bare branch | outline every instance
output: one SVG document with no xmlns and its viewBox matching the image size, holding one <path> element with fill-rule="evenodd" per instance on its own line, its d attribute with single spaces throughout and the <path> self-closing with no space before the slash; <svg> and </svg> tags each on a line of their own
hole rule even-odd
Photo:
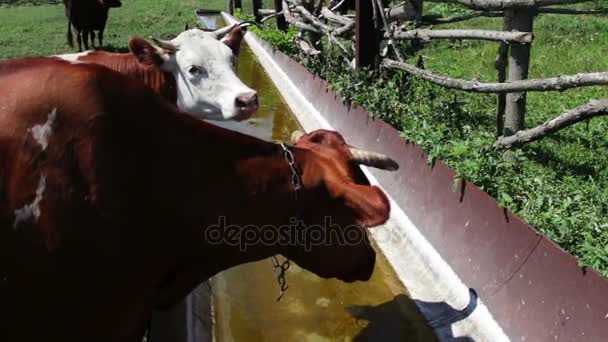
<svg viewBox="0 0 608 342">
<path fill-rule="evenodd" d="M 318 30 L 321 31 L 329 32 L 333 31 L 333 28 L 323 23 L 317 18 L 314 16 L 306 9 L 302 6 L 296 6 L 294 11 L 298 12 L 299 13 L 314 27 Z"/>
<path fill-rule="evenodd" d="M 390 8 L 385 8 L 384 11 L 388 21 L 391 22 L 402 20 L 414 21 L 416 18 L 416 10 L 410 1 L 408 1 L 397 5 Z"/>
<path fill-rule="evenodd" d="M 443 86 L 447 88 L 480 93 L 512 93 L 530 91 L 562 91 L 570 88 L 586 86 L 604 85 L 608 85 L 608 72 L 588 73 L 583 73 L 572 75 L 561 76 L 553 78 L 520 80 L 504 83 L 485 83 L 477 81 L 471 81 L 451 78 L 435 74 L 417 67 L 410 64 L 389 59 L 385 59 L 382 63 L 383 67 L 398 69 L 417 76 L 436 84 Z"/>
<path fill-rule="evenodd" d="M 555 14 L 578 15 L 584 15 L 601 14 L 608 13 L 608 8 L 604 8 L 588 10 L 581 10 L 562 8 L 539 8 L 538 11 L 539 13 L 548 14 Z"/>
<path fill-rule="evenodd" d="M 304 54 L 314 56 L 314 55 L 318 55 L 322 52 L 318 50 L 317 50 L 313 47 L 305 40 L 299 37 L 296 37 L 295 42 L 296 45 Z"/>
<path fill-rule="evenodd" d="M 430 2 L 451 3 L 460 4 L 473 9 L 482 10 L 500 10 L 512 8 L 525 8 L 542 7 L 556 5 L 572 4 L 595 1 L 597 0 L 426 0 Z"/>
<path fill-rule="evenodd" d="M 341 16 L 346 23 L 348 19 L 349 23 L 341 27 L 335 28 L 322 23 L 319 19 L 315 17 L 308 11 L 301 6 L 294 6 L 288 7 L 287 2 L 283 1 L 283 14 L 288 22 L 292 25 L 304 30 L 319 34 L 331 34 L 336 37 L 350 34 L 355 27 L 355 21 L 351 19 Z M 301 21 L 301 20 L 293 14 L 301 15 L 306 22 Z M 352 36 L 347 39 L 353 40 Z"/>
<path fill-rule="evenodd" d="M 526 44 L 531 43 L 533 39 L 533 34 L 530 32 L 508 32 L 500 31 L 478 30 L 438 30 L 419 29 L 403 32 L 396 32 L 394 35 L 396 39 L 418 40 L 427 41 L 431 39 L 476 39 L 502 42 Z"/>
<path fill-rule="evenodd" d="M 608 115 L 608 100 L 604 99 L 599 101 L 595 100 L 577 108 L 564 113 L 557 117 L 547 121 L 541 125 L 534 128 L 518 131 L 513 135 L 505 137 L 500 137 L 494 145 L 505 148 L 510 148 L 518 146 L 542 139 L 548 135 L 581 121 L 589 119 L 597 116 Z"/>
<path fill-rule="evenodd" d="M 347 0 L 342 0 L 330 9 L 332 10 L 330 11 L 334 11 L 342 6 L 346 1 Z"/>
<path fill-rule="evenodd" d="M 386 14 L 383 9 L 384 9 L 384 4 L 383 6 L 382 0 L 375 0 L 377 5 L 379 9 L 383 10 L 379 10 L 385 30 L 386 33 L 385 33 L 388 37 L 396 56 L 398 60 L 402 62 L 403 60 L 402 56 L 401 55 L 393 38 L 393 34 L 386 17 Z"/>
<path fill-rule="evenodd" d="M 343 53 L 343 57 L 346 63 L 346 64 L 350 64 L 350 61 L 351 55 L 347 49 L 343 46 L 339 40 L 332 35 L 328 33 L 327 35 L 330 43 L 336 43 L 337 46 L 341 49 Z"/>
<path fill-rule="evenodd" d="M 341 25 L 347 25 L 354 22 L 355 21 L 351 19 L 334 13 L 327 8 L 328 7 L 323 7 L 321 11 L 322 16 L 329 21 L 337 23 Z"/>
<path fill-rule="evenodd" d="M 351 32 L 355 27 L 355 23 L 354 21 L 342 27 L 335 30 L 334 33 L 335 36 L 341 36 Z M 352 36 L 351 39 L 352 41 Z"/>
<path fill-rule="evenodd" d="M 259 9 L 258 12 L 261 16 L 266 16 L 271 15 L 276 13 L 277 12 L 273 9 Z"/>
<path fill-rule="evenodd" d="M 319 34 L 323 33 L 322 32 L 313 26 L 302 22 L 297 20 L 293 14 L 292 14 L 288 5 L 285 1 L 282 2 L 283 6 L 283 10 L 285 18 L 289 24 L 290 24 L 303 30 L 305 30 L 313 32 Z"/>
<path fill-rule="evenodd" d="M 276 13 L 266 16 L 259 21 L 262 23 L 270 19 L 280 16 L 284 16 L 284 15 L 283 11 Z"/>
<path fill-rule="evenodd" d="M 480 11 L 478 12 L 472 12 L 464 15 L 453 17 L 446 18 L 442 17 L 438 17 L 435 15 L 426 15 L 422 17 L 423 23 L 427 24 L 431 24 L 435 25 L 452 23 L 469 20 L 470 19 L 480 17 L 503 17 L 504 13 L 501 11 Z"/>
</svg>

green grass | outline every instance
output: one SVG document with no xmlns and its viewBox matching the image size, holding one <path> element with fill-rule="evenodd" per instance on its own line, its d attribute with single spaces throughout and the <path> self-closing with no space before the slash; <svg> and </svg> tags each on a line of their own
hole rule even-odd
<svg viewBox="0 0 608 342">
<path fill-rule="evenodd" d="M 354 75 L 346 69 L 339 58 L 331 58 L 324 61 L 307 59 L 302 62 L 331 83 L 346 101 L 363 106 L 374 116 L 381 118 L 400 130 L 404 136 L 422 146 L 429 154 L 429 161 L 441 159 L 456 171 L 459 177 L 473 182 L 498 200 L 500 204 L 514 212 L 579 259 L 581 265 L 590 266 L 608 277 L 608 137 L 608 117 L 600 117 L 564 130 L 539 142 L 533 143 L 515 152 L 512 160 L 505 160 L 501 151 L 492 147 L 496 132 L 496 97 L 448 90 L 399 72 L 386 71 L 382 73 Z M 547 77 L 580 72 L 608 71 L 608 18 L 597 16 L 570 16 L 542 15 L 535 20 L 535 39 L 532 50 L 530 77 Z M 467 79 L 477 78 L 483 81 L 496 81 L 493 63 L 498 47 L 496 43 L 473 41 L 433 41 L 419 51 L 410 53 L 408 60 L 414 63 L 422 54 L 426 69 L 444 75 Z M 608 89 L 604 87 L 587 87 L 562 92 L 528 93 L 527 127 L 532 127 L 569 109 L 582 105 L 592 99 L 608 98 Z M 503 19 L 481 18 L 440 28 L 468 28 L 501 29 Z M 289 39 L 277 30 L 269 29 L 258 34 L 279 47 Z M 429 4 L 425 8 L 448 15 L 464 13 L 458 6 Z M 593 3 L 576 6 L 580 8 L 593 8 Z"/>
<path fill-rule="evenodd" d="M 74 52 L 66 43 L 67 22 L 62 4 L 56 5 L 26 6 L 0 8 L 0 58 L 45 55 Z M 149 36 L 164 37 L 174 36 L 183 30 L 184 24 L 188 21 L 192 26 L 196 21 L 194 10 L 203 7 L 202 2 L 194 0 L 123 0 L 123 7 L 111 9 L 104 37 L 104 49 L 125 51 L 129 39 L 133 36 L 139 36 L 147 39 Z M 216 8 L 223 6 L 224 1 L 216 0 L 210 0 L 204 7 L 210 6 Z"/>
</svg>

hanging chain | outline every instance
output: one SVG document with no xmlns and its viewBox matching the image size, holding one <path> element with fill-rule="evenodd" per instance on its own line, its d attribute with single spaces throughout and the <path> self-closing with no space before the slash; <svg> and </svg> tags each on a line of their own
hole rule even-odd
<svg viewBox="0 0 608 342">
<path fill-rule="evenodd" d="M 284 156 L 292 172 L 291 182 L 294 189 L 294 196 L 297 201 L 297 193 L 302 187 L 301 173 L 292 152 L 288 148 L 284 143 L 280 143 L 281 148 L 282 147 Z M 276 256 L 272 256 L 271 261 L 275 271 L 278 269 L 277 279 L 280 289 L 280 294 L 276 301 L 280 301 L 288 287 L 286 283 L 286 272 L 290 266 L 290 262 L 287 257 L 281 264 Z"/>
<path fill-rule="evenodd" d="M 279 269 L 279 273 L 277 275 L 277 281 L 280 287 L 280 294 L 277 300 L 278 302 L 282 298 L 285 292 L 288 288 L 285 277 L 286 273 L 290 266 L 290 261 L 287 259 L 281 263 L 279 262 L 278 257 L 274 256 L 270 259 L 275 270 Z"/>
</svg>

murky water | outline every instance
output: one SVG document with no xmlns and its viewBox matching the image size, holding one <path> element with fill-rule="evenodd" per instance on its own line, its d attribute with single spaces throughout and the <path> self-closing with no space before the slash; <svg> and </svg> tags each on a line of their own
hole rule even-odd
<svg viewBox="0 0 608 342">
<path fill-rule="evenodd" d="M 288 290 L 280 301 L 276 301 L 280 291 L 269 260 L 241 265 L 218 274 L 212 280 L 215 323 L 214 331 L 216 342 L 244 341 L 248 342 L 319 341 L 435 341 L 434 337 L 416 311 L 414 304 L 407 296 L 407 290 L 402 286 L 382 255 L 378 253 L 376 268 L 370 281 L 347 284 L 337 280 L 325 280 L 292 264 L 287 273 Z M 274 85 L 258 63 L 247 45 L 243 42 L 238 67 L 238 73 L 245 83 L 259 92 L 261 107 L 258 114 L 250 120 L 242 123 L 220 123 L 216 124 L 264 139 L 288 141 L 292 131 L 300 127 Z"/>
</svg>

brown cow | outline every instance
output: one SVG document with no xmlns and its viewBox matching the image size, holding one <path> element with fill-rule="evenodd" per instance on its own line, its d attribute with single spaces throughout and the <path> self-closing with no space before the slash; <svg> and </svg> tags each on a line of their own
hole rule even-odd
<svg viewBox="0 0 608 342">
<path fill-rule="evenodd" d="M 179 109 L 201 119 L 224 120 L 234 120 L 241 121 L 249 118 L 259 107 L 257 92 L 244 84 L 235 73 L 234 63 L 243 35 L 240 26 L 234 25 L 208 33 L 198 29 L 193 29 L 182 32 L 174 39 L 170 41 L 155 40 L 162 48 L 136 36 L 129 41 L 130 53 L 114 53 L 102 51 L 89 51 L 81 53 L 59 55 L 55 56 L 69 61 L 100 64 L 140 80 L 166 98 L 177 105 Z"/>
<path fill-rule="evenodd" d="M 181 112 L 139 82 L 107 68 L 91 64 L 75 64 L 50 57 L 0 61 L 0 340 L 5 341 L 115 342 L 140 340 L 153 308 L 173 305 L 210 276 L 233 266 L 281 254 L 323 278 L 334 277 L 348 282 L 369 279 L 376 259 L 363 228 L 382 224 L 388 219 L 390 207 L 384 192 L 358 179 L 357 162 L 343 150 L 309 141 L 306 147 L 288 147 L 217 127 Z M 312 232 L 335 238 L 312 242 Z"/>
</svg>

